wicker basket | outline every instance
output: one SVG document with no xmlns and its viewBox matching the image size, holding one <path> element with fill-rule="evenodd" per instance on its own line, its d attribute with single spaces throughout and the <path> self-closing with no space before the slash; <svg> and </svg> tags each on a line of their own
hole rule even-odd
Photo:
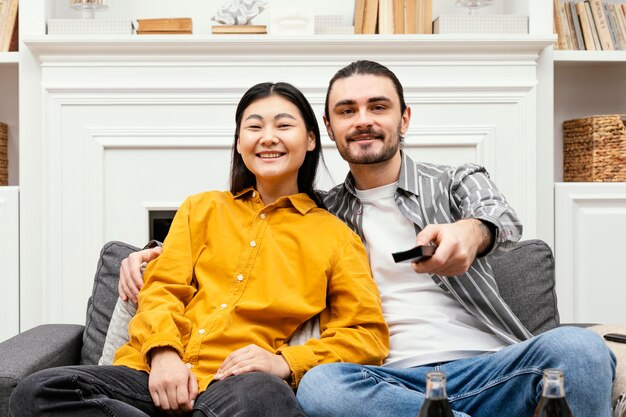
<svg viewBox="0 0 626 417">
<path fill-rule="evenodd" d="M 0 122 L 0 186 L 8 185 L 8 157 L 7 153 L 8 133 L 8 128 L 6 124 Z"/>
<path fill-rule="evenodd" d="M 626 182 L 626 127 L 621 115 L 600 115 L 563 122 L 564 172 L 564 181 L 579 182 Z"/>
</svg>

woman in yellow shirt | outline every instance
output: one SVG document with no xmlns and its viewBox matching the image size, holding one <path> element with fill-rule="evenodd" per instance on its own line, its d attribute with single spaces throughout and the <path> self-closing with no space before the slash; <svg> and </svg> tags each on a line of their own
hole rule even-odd
<svg viewBox="0 0 626 417">
<path fill-rule="evenodd" d="M 237 106 L 230 192 L 207 192 L 191 196 L 179 208 L 163 246 L 163 254 L 147 268 L 136 315 L 129 326 L 130 341 L 116 352 L 114 366 L 90 366 L 58 368 L 40 372 L 19 383 L 10 402 L 15 417 L 42 415 L 108 416 L 113 415 L 138 416 L 193 412 L 193 416 L 303 416 L 293 393 L 304 373 L 317 364 L 340 361 L 379 365 L 388 352 L 388 330 L 383 318 L 377 287 L 371 276 L 366 252 L 359 238 L 339 220 L 316 205 L 313 186 L 321 151 L 320 132 L 311 106 L 299 90 L 287 83 L 263 83 L 248 89 Z M 307 321 L 319 316 L 320 336 L 298 346 L 286 343 Z"/>
</svg>

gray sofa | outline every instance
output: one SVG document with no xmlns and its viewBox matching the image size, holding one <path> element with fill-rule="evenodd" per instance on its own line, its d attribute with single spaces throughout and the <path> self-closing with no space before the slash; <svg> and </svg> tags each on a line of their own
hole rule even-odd
<svg viewBox="0 0 626 417">
<path fill-rule="evenodd" d="M 0 344 L 0 416 L 8 416 L 8 404 L 11 393 L 20 380 L 32 373 L 50 367 L 81 364 L 97 364 L 102 352 L 110 319 L 117 300 L 117 284 L 121 260 L 139 248 L 120 242 L 109 242 L 102 249 L 95 276 L 92 295 L 88 301 L 85 325 L 54 324 L 42 325 L 26 331 Z M 559 318 L 554 287 L 554 261 L 551 249 L 546 243 L 539 240 L 527 240 L 519 243 L 516 248 L 502 256 L 490 259 L 502 295 L 527 328 L 536 335 L 559 325 Z"/>
</svg>

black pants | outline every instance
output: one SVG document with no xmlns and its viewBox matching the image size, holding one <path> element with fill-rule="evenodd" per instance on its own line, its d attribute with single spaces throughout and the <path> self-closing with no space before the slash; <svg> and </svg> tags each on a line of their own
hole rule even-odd
<svg viewBox="0 0 626 417">
<path fill-rule="evenodd" d="M 44 370 L 31 375 L 18 384 L 10 399 L 10 414 L 14 417 L 55 416 L 92 416 L 122 417 L 133 416 L 171 416 L 155 407 L 148 389 L 148 373 L 121 366 L 70 366 Z M 230 377 L 222 381 L 215 381 L 195 399 L 193 412 L 188 415 L 195 417 L 274 417 L 307 417 L 300 408 L 292 390 L 284 381 L 270 374 L 255 372 Z"/>
</svg>

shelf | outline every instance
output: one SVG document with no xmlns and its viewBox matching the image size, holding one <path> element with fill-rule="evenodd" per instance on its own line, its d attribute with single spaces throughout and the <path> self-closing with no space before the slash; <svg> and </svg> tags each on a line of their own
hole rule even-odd
<svg viewBox="0 0 626 417">
<path fill-rule="evenodd" d="M 588 51 L 560 50 L 558 51 L 554 51 L 554 59 L 555 65 L 587 65 L 597 63 L 601 64 L 606 63 L 626 63 L 626 51 Z"/>
<path fill-rule="evenodd" d="M 19 52 L 2 52 L 4 53 L 0 53 L 0 65 L 17 65 L 19 61 Z"/>
<path fill-rule="evenodd" d="M 326 54 L 337 52 L 345 55 L 346 48 L 352 50 L 355 55 L 366 56 L 377 51 L 389 54 L 399 53 L 406 54 L 407 46 L 419 53 L 427 52 L 433 56 L 448 55 L 464 55 L 471 51 L 472 57 L 477 58 L 476 52 L 484 52 L 484 56 L 530 54 L 534 55 L 554 42 L 553 35 L 394 35 L 325 35 L 303 36 L 253 35 L 155 35 L 145 36 L 137 35 L 115 36 L 47 36 L 25 40 L 25 44 L 37 55 L 44 55 L 49 53 L 65 55 L 97 55 L 109 53 L 117 55 L 162 53 L 163 52 L 181 55 L 192 53 L 216 53 L 226 55 L 242 54 L 246 52 L 254 55 L 259 53 L 258 46 L 264 45 L 263 54 L 279 51 L 292 50 L 295 56 L 316 51 Z"/>
</svg>

